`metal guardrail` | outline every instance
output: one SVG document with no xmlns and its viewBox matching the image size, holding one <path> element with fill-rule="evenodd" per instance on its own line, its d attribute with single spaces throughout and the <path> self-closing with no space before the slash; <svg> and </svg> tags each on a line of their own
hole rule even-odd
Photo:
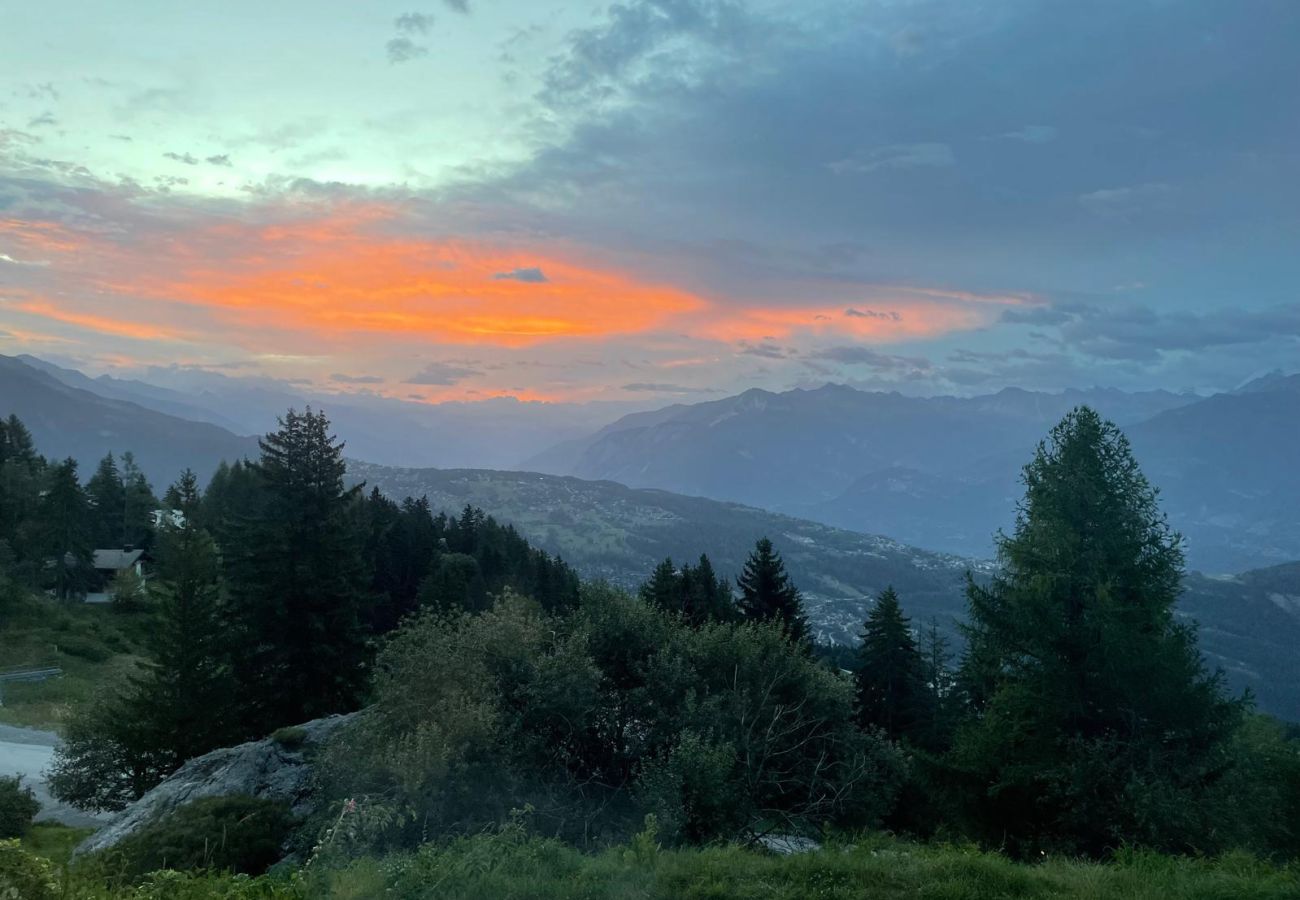
<svg viewBox="0 0 1300 900">
<path fill-rule="evenodd" d="M 64 672 L 60 667 L 48 666 L 20 669 L 12 669 L 0 671 L 0 706 L 3 706 L 4 691 L 4 683 L 23 683 L 38 682 L 61 676 Z"/>
</svg>

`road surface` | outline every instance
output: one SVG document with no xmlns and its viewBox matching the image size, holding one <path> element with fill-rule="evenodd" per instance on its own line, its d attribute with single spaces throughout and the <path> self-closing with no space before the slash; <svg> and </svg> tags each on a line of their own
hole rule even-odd
<svg viewBox="0 0 1300 900">
<path fill-rule="evenodd" d="M 76 827 L 95 827 L 104 823 L 110 817 L 105 814 L 91 814 L 57 802 L 51 797 L 45 784 L 43 774 L 50 764 L 60 740 L 55 733 L 0 724 L 0 776 L 22 775 L 23 784 L 32 788 L 42 807 L 37 816 L 37 821 L 53 821 Z"/>
</svg>

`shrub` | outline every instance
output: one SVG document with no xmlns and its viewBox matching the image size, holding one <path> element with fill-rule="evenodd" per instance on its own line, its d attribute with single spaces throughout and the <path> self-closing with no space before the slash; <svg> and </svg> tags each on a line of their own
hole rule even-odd
<svg viewBox="0 0 1300 900">
<path fill-rule="evenodd" d="M 306 730 L 299 726 L 287 726 L 278 729 L 272 733 L 271 738 L 275 743 L 287 750 L 296 750 L 302 747 L 305 742 L 307 735 Z"/>
<path fill-rule="evenodd" d="M 28 829 L 33 819 L 40 809 L 40 805 L 30 788 L 22 786 L 20 777 L 0 777 L 0 839 L 21 837 Z"/>
<path fill-rule="evenodd" d="M 108 661 L 113 655 L 112 651 L 105 647 L 102 642 L 96 639 L 83 637 L 75 634 L 71 634 L 59 641 L 58 649 L 65 654 L 94 663 L 102 663 Z"/>
<path fill-rule="evenodd" d="M 134 882 L 153 872 L 164 869 L 225 871 L 253 875 L 262 873 L 282 857 L 282 849 L 295 823 L 286 804 L 252 797 L 235 796 L 203 798 L 180 808 L 166 817 L 141 828 L 101 856 L 106 870 L 123 879 Z"/>
<path fill-rule="evenodd" d="M 0 840 L 0 900 L 55 900 L 59 895 L 59 889 L 52 872 L 52 867 L 48 861 L 32 855 L 25 851 L 17 840 Z"/>
</svg>

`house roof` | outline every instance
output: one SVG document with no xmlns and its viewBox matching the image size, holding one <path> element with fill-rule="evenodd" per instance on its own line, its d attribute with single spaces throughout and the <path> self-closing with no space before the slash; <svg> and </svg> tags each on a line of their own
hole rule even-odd
<svg viewBox="0 0 1300 900">
<path fill-rule="evenodd" d="M 96 570 L 107 571 L 118 571 L 129 568 L 137 563 L 143 555 L 143 550 L 105 549 L 98 549 L 93 552 L 93 566 Z"/>
</svg>

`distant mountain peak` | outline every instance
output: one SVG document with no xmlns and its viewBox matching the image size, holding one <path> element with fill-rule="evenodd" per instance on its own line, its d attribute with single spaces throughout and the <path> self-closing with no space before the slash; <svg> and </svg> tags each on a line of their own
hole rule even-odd
<svg viewBox="0 0 1300 900">
<path fill-rule="evenodd" d="M 1280 370 L 1274 370 L 1263 375 L 1250 379 L 1235 389 L 1233 393 L 1260 393 L 1280 391 L 1300 392 L 1300 373 L 1287 374 Z"/>
</svg>

